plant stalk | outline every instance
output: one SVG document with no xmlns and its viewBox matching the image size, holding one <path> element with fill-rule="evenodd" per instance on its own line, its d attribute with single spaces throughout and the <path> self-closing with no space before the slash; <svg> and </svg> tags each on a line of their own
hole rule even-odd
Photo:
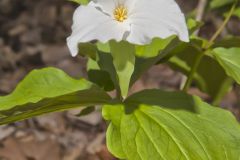
<svg viewBox="0 0 240 160">
<path fill-rule="evenodd" d="M 217 38 L 222 32 L 228 23 L 234 12 L 238 1 L 236 1 L 231 8 L 230 11 L 222 24 L 212 37 L 207 44 L 204 49 L 206 50 L 210 48 L 213 44 L 214 42 Z"/>
<path fill-rule="evenodd" d="M 186 82 L 183 88 L 183 91 L 186 92 L 187 92 L 190 86 L 191 85 L 194 78 L 194 75 L 198 68 L 198 66 L 199 66 L 202 59 L 205 53 L 206 52 L 201 52 L 197 57 L 195 62 L 193 66 L 194 67 L 192 67 Z"/>
<path fill-rule="evenodd" d="M 228 23 L 233 14 L 236 7 L 238 1 L 236 1 L 231 8 L 230 12 L 229 13 L 222 24 L 212 37 L 203 49 L 203 51 L 198 55 L 194 64 L 189 74 L 186 82 L 183 88 L 183 91 L 186 92 L 187 92 L 190 86 L 191 85 L 194 78 L 194 75 L 198 68 L 203 57 L 207 51 L 213 44 L 214 42 L 221 33 Z"/>
</svg>

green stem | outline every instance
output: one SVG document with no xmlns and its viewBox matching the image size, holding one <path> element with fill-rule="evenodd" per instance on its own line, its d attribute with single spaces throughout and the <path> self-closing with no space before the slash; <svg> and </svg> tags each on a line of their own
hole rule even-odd
<svg viewBox="0 0 240 160">
<path fill-rule="evenodd" d="M 201 61 L 203 56 L 204 56 L 205 52 L 201 52 L 197 57 L 195 62 L 193 66 L 194 67 L 192 67 L 187 80 L 184 86 L 183 91 L 186 92 L 187 92 L 187 91 L 189 88 L 193 80 L 195 72 L 196 72 L 199 65 Z"/>
<path fill-rule="evenodd" d="M 238 1 L 236 1 L 231 8 L 230 12 L 229 13 L 225 19 L 224 21 L 219 28 L 212 37 L 207 44 L 204 49 L 206 49 L 206 50 L 210 48 L 213 44 L 214 42 L 217 38 L 222 32 L 224 28 L 225 28 L 228 23 L 234 12 Z"/>
<path fill-rule="evenodd" d="M 121 101 L 123 100 L 123 97 L 122 97 L 120 88 L 116 89 L 116 98 Z"/>
<path fill-rule="evenodd" d="M 207 44 L 203 49 L 203 51 L 198 55 L 194 64 L 188 76 L 188 78 L 183 88 L 183 91 L 187 92 L 187 91 L 192 83 L 193 79 L 194 79 L 194 75 L 198 68 L 203 57 L 207 51 L 213 44 L 216 39 L 221 33 L 226 26 L 230 19 L 236 7 L 237 3 L 237 1 L 235 2 L 231 8 L 230 12 L 229 13 L 222 24 L 212 37 Z"/>
</svg>

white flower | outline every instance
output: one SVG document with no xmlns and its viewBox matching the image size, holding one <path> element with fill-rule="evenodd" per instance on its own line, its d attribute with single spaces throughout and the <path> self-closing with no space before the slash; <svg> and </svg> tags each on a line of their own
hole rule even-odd
<svg viewBox="0 0 240 160">
<path fill-rule="evenodd" d="M 180 9 L 175 0 L 93 0 L 86 6 L 79 6 L 76 10 L 73 17 L 73 21 L 72 32 L 71 36 L 67 38 L 67 43 L 70 50 L 72 56 L 76 56 L 78 52 L 78 43 L 82 43 L 87 42 L 94 40 L 98 40 L 102 42 L 106 42 L 113 39 L 117 41 L 125 40 L 131 43 L 141 45 L 150 43 L 152 39 L 156 37 L 161 38 L 166 38 L 172 35 L 177 35 L 182 41 L 189 42 L 188 32 L 184 16 Z"/>
</svg>

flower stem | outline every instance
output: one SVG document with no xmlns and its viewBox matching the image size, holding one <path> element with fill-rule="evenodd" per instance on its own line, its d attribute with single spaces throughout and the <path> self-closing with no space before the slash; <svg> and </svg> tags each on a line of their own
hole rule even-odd
<svg viewBox="0 0 240 160">
<path fill-rule="evenodd" d="M 189 74 L 186 82 L 183 88 L 183 91 L 186 92 L 187 92 L 187 91 L 189 88 L 193 80 L 195 72 L 196 72 L 199 65 L 201 61 L 203 56 L 204 56 L 204 52 L 201 52 L 197 57 L 195 62 L 192 68 L 191 69 L 190 73 Z"/>
<path fill-rule="evenodd" d="M 238 1 L 236 1 L 231 8 L 230 12 L 229 13 L 222 24 L 212 37 L 203 49 L 203 51 L 198 55 L 194 64 L 189 74 L 186 82 L 183 88 L 183 91 L 186 92 L 187 92 L 187 91 L 192 83 L 193 79 L 194 79 L 194 75 L 198 68 L 203 57 L 207 51 L 213 44 L 216 39 L 221 33 L 226 26 L 230 19 L 236 7 Z"/>
<path fill-rule="evenodd" d="M 234 12 L 238 1 L 236 1 L 231 8 L 231 9 L 227 16 L 222 24 L 212 37 L 207 44 L 204 49 L 206 50 L 210 48 L 213 44 L 217 37 L 221 34 L 223 30 L 226 26 L 228 23 Z"/>
</svg>

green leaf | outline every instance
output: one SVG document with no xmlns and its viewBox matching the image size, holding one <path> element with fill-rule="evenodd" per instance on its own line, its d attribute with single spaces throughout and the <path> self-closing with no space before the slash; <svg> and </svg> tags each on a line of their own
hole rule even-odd
<svg viewBox="0 0 240 160">
<path fill-rule="evenodd" d="M 232 85 L 232 81 L 225 73 L 225 72 L 221 66 L 212 58 L 208 56 L 204 56 L 194 76 L 194 82 L 196 82 L 198 88 L 202 91 L 210 95 L 210 96 L 213 100 L 214 101 L 221 99 L 229 90 Z M 196 46 L 196 43 L 192 43 L 185 44 L 181 44 L 173 50 L 174 54 L 176 54 L 176 56 L 172 57 L 168 62 L 168 63 L 172 69 L 179 71 L 186 75 L 188 75 L 196 59 L 201 52 L 200 48 L 201 44 L 199 44 L 200 46 Z"/>
<path fill-rule="evenodd" d="M 125 103 L 113 106 L 108 105 L 103 107 L 103 115 L 105 119 L 111 121 L 107 133 L 107 145 L 111 153 L 117 157 L 122 159 L 135 160 L 173 160 L 177 159 L 182 160 L 239 160 L 240 156 L 240 127 L 238 123 L 231 113 L 219 108 L 211 106 L 198 98 L 179 92 L 166 92 L 158 90 L 147 90 L 136 94 L 128 98 Z M 130 107 L 134 107 L 133 111 L 130 113 L 126 113 L 126 109 Z"/>
<path fill-rule="evenodd" d="M 235 0 L 211 0 L 210 7 L 214 9 L 217 8 L 232 4 L 233 2 L 234 4 Z"/>
<path fill-rule="evenodd" d="M 193 32 L 200 28 L 203 24 L 203 22 L 195 21 L 197 20 L 193 19 L 189 18 L 187 21 L 187 24 L 190 34 L 195 33 Z"/>
<path fill-rule="evenodd" d="M 86 5 L 89 3 L 89 0 L 68 0 L 79 4 Z"/>
<path fill-rule="evenodd" d="M 110 53 L 98 52 L 98 54 L 97 63 L 100 69 L 109 73 L 110 76 L 112 81 L 114 84 L 117 89 L 119 85 L 117 77 L 117 73 L 114 67 L 113 60 L 113 58 Z"/>
<path fill-rule="evenodd" d="M 100 68 L 97 62 L 97 60 L 94 60 L 90 58 L 88 58 L 87 64 L 86 68 L 87 66 L 87 71 L 92 70 L 100 70 Z"/>
<path fill-rule="evenodd" d="M 110 45 L 107 41 L 107 43 L 97 42 L 97 47 L 99 51 L 107 53 L 110 53 L 111 49 L 110 51 Z"/>
<path fill-rule="evenodd" d="M 240 7 L 236 8 L 233 14 L 233 16 L 235 16 L 239 18 L 240 18 Z"/>
<path fill-rule="evenodd" d="M 68 110 L 72 108 L 76 108 L 82 106 L 87 106 L 99 104 L 105 104 L 112 99 L 103 91 L 96 86 L 84 79 L 74 79 L 70 77 L 62 71 L 58 69 L 54 68 L 44 68 L 46 69 L 36 70 L 32 71 L 22 82 L 20 82 L 16 89 L 9 95 L 0 97 L 0 124 L 3 124 L 18 121 L 40 115 L 52 112 Z"/>
<path fill-rule="evenodd" d="M 117 72 L 118 80 L 122 96 L 125 97 L 127 96 L 130 82 L 130 80 L 134 70 L 135 60 L 135 49 L 133 45 L 125 41 L 118 42 L 114 41 L 111 41 L 110 44 L 111 53 L 113 58 L 113 62 L 116 72 Z"/>
<path fill-rule="evenodd" d="M 219 63 L 224 69 L 226 71 L 227 75 L 231 77 L 239 84 L 240 84 L 240 48 L 232 48 L 228 49 L 222 48 L 217 48 L 213 50 L 213 52 L 214 56 Z"/>
<path fill-rule="evenodd" d="M 164 61 L 168 60 L 171 56 L 173 56 L 171 51 L 181 42 L 176 38 L 175 37 L 162 51 L 161 49 L 157 55 L 158 56 L 148 58 L 138 57 L 136 57 L 135 68 L 134 72 L 131 78 L 130 86 L 132 86 L 138 79 L 140 76 L 154 65 L 158 63 L 160 60 Z M 166 42 L 163 42 L 163 44 L 166 44 Z"/>
<path fill-rule="evenodd" d="M 82 56 L 87 56 L 95 60 L 97 55 L 98 50 L 97 49 L 96 45 L 95 45 L 91 43 L 79 43 L 78 45 L 79 51 L 78 49 L 79 53 L 78 54 Z"/>
<path fill-rule="evenodd" d="M 88 77 L 90 81 L 96 84 L 102 88 L 104 88 L 105 91 L 111 91 L 116 88 L 117 89 L 119 90 L 119 86 L 118 82 L 117 75 L 115 68 L 114 69 L 113 59 L 110 53 L 106 53 L 98 50 L 96 60 L 92 59 L 89 58 L 88 61 L 87 65 Z"/>
<path fill-rule="evenodd" d="M 78 117 L 85 116 L 95 111 L 95 107 L 94 106 L 91 106 L 87 107 L 80 111 L 80 113 L 76 115 Z"/>
<path fill-rule="evenodd" d="M 158 56 L 161 52 L 162 51 L 175 39 L 176 39 L 176 36 L 174 35 L 164 39 L 154 38 L 150 44 L 146 45 L 136 45 L 136 55 L 137 57 L 146 58 L 150 58 Z M 193 33 L 194 31 L 202 26 L 202 23 L 197 21 L 193 19 L 188 19 L 187 22 L 188 28 L 190 31 L 190 33 Z M 176 40 L 175 41 L 176 43 Z"/>
<path fill-rule="evenodd" d="M 175 56 L 171 58 L 168 63 L 174 70 L 176 70 L 180 71 L 186 75 L 188 75 L 189 74 L 191 70 L 191 66 L 188 65 L 187 62 L 186 62 L 177 56 Z M 197 72 L 194 75 L 194 80 L 198 80 L 197 81 L 201 87 L 202 88 L 206 89 L 204 88 L 206 88 L 205 81 L 201 75 Z"/>
<path fill-rule="evenodd" d="M 99 87 L 104 89 L 106 91 L 111 91 L 115 89 L 113 88 L 115 88 L 110 76 L 108 72 L 100 70 L 89 70 L 88 73 L 88 77 L 90 81 L 96 84 L 98 84 Z"/>
<path fill-rule="evenodd" d="M 228 48 L 236 47 L 240 47 L 240 37 L 235 36 L 233 37 L 228 37 L 216 42 L 212 47 L 213 48 L 221 47 Z"/>
<path fill-rule="evenodd" d="M 169 44 L 176 36 L 172 36 L 166 39 L 164 39 L 154 38 L 150 44 L 146 45 L 136 45 L 136 56 L 138 57 L 147 58 L 156 57 L 159 53 L 161 51 L 166 48 Z"/>
</svg>

